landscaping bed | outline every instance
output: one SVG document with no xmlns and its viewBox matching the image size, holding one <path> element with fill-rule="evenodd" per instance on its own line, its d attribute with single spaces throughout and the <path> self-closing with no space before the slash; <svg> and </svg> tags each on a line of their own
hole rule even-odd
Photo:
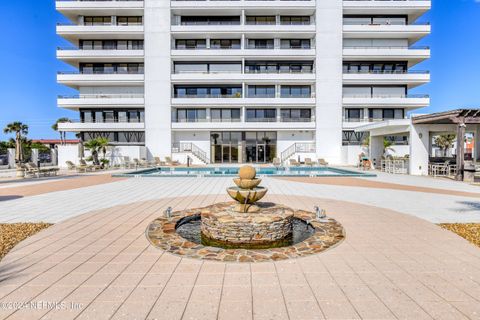
<svg viewBox="0 0 480 320">
<path fill-rule="evenodd" d="M 479 247 L 480 247 L 480 223 L 470 223 L 468 224 L 440 224 L 441 227 L 445 229 L 449 230 L 455 233 L 464 238 L 473 244 Z"/>
<path fill-rule="evenodd" d="M 45 223 L 14 223 L 12 224 L 0 224 L 0 260 L 16 245 L 20 242 L 29 237 L 37 233 L 42 230 L 51 226 L 51 224 Z"/>
</svg>

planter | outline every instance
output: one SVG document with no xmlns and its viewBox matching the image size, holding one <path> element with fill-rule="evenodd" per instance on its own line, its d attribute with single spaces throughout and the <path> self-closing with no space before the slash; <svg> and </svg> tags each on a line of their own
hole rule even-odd
<svg viewBox="0 0 480 320">
<path fill-rule="evenodd" d="M 23 178 L 25 177 L 25 173 L 23 168 L 19 167 L 17 167 L 16 170 L 16 177 L 19 178 Z"/>
</svg>

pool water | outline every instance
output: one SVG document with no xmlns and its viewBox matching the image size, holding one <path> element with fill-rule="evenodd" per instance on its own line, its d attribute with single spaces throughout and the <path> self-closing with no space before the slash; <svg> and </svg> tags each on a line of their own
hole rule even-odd
<svg viewBox="0 0 480 320">
<path fill-rule="evenodd" d="M 195 167 L 191 168 L 183 167 L 159 167 L 150 169 L 136 171 L 124 174 L 118 174 L 114 176 L 129 177 L 197 177 L 236 176 L 238 175 L 239 167 Z M 359 172 L 343 169 L 328 167 L 292 167 L 286 168 L 264 167 L 256 167 L 257 176 L 282 176 L 286 177 L 299 176 L 309 177 L 324 176 L 329 176 L 333 177 L 337 176 L 360 177 L 372 177 L 376 176 L 375 174 Z"/>
</svg>

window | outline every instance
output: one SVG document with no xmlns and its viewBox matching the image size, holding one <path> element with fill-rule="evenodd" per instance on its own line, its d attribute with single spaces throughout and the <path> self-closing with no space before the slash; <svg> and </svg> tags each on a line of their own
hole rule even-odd
<svg viewBox="0 0 480 320">
<path fill-rule="evenodd" d="M 352 130 L 347 130 L 342 132 L 342 144 L 345 145 L 362 145 L 366 140 L 369 136 L 368 132 L 356 132 Z"/>
<path fill-rule="evenodd" d="M 345 112 L 345 117 L 347 122 L 358 122 L 362 120 L 364 116 L 363 113 L 363 109 L 346 109 Z"/>
<path fill-rule="evenodd" d="M 215 87 L 211 86 L 207 87 L 183 86 L 178 85 L 174 87 L 174 96 L 178 98 L 186 98 L 191 97 L 200 98 L 204 98 L 208 97 L 213 98 L 238 98 L 242 97 L 242 87 Z"/>
<path fill-rule="evenodd" d="M 282 25 L 306 25 L 310 24 L 310 17 L 308 16 L 281 16 L 281 18 L 280 20 Z"/>
<path fill-rule="evenodd" d="M 275 122 L 276 120 L 276 109 L 247 109 L 246 112 L 246 121 L 249 122 Z"/>
<path fill-rule="evenodd" d="M 185 49 L 205 49 L 206 47 L 206 40 L 202 39 L 177 39 L 175 43 L 175 48 L 180 50 Z"/>
<path fill-rule="evenodd" d="M 310 39 L 282 39 L 281 42 L 281 48 L 284 49 L 309 49 L 311 48 L 311 44 Z"/>
<path fill-rule="evenodd" d="M 211 121 L 214 122 L 239 122 L 241 117 L 240 114 L 240 109 L 222 109 L 218 108 L 216 109 L 211 109 Z"/>
<path fill-rule="evenodd" d="M 276 17 L 274 16 L 247 16 L 246 19 L 246 24 L 249 25 L 272 25 L 276 24 Z"/>
<path fill-rule="evenodd" d="M 251 49 L 273 49 L 274 47 L 274 39 L 249 39 L 248 42 L 248 47 Z"/>
<path fill-rule="evenodd" d="M 281 121 L 284 122 L 310 122 L 311 120 L 311 109 L 281 109 Z"/>
<path fill-rule="evenodd" d="M 94 17 L 84 17 L 84 25 L 88 26 L 99 25 L 110 25 L 112 22 L 112 17 L 110 16 L 96 16 Z"/>
<path fill-rule="evenodd" d="M 127 26 L 128 25 L 142 25 L 143 21 L 143 18 L 140 16 L 129 16 L 127 17 L 117 17 L 117 25 Z"/>
<path fill-rule="evenodd" d="M 282 85 L 281 88 L 281 97 L 284 98 L 310 98 L 311 96 L 311 86 L 294 85 L 288 86 Z"/>
<path fill-rule="evenodd" d="M 240 25 L 240 16 L 181 16 L 181 25 Z"/>
<path fill-rule="evenodd" d="M 174 115 L 174 119 L 175 118 L 177 122 L 196 122 L 205 121 L 206 119 L 206 109 L 177 109 L 176 111 L 176 115 Z"/>
<path fill-rule="evenodd" d="M 253 85 L 249 85 L 248 88 L 248 97 L 251 98 L 274 98 L 275 96 L 275 86 L 273 85 L 259 85 L 257 86 Z"/>
<path fill-rule="evenodd" d="M 213 49 L 240 49 L 241 47 L 241 40 L 239 39 L 211 39 L 210 42 L 210 48 Z"/>
</svg>

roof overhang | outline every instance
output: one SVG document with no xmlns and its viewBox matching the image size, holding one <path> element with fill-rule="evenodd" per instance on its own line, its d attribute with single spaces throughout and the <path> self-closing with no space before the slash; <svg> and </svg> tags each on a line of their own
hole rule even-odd
<svg viewBox="0 0 480 320">
<path fill-rule="evenodd" d="M 450 111 L 441 112 L 424 115 L 416 116 L 412 117 L 412 122 L 415 126 L 415 124 L 474 124 L 480 124 L 480 109 L 458 109 Z"/>
<path fill-rule="evenodd" d="M 400 119 L 396 120 L 389 120 L 378 122 L 371 123 L 366 125 L 355 128 L 355 132 L 369 132 L 371 137 L 372 136 L 394 135 L 399 134 L 406 133 L 410 132 L 411 123 L 411 119 Z"/>
</svg>

